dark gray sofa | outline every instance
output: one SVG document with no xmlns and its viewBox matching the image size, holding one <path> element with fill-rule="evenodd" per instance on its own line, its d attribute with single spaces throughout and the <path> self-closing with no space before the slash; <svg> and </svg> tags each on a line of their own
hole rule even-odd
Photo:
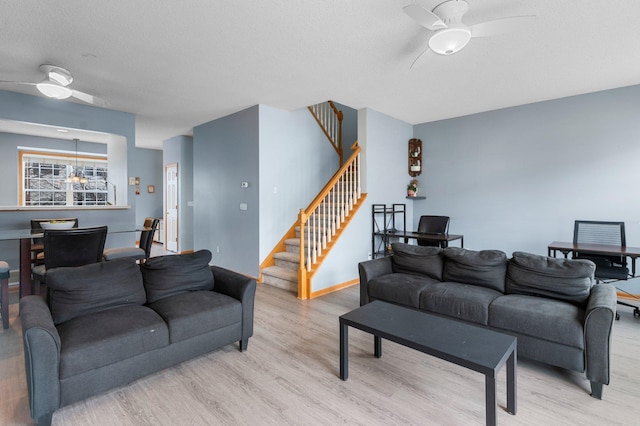
<svg viewBox="0 0 640 426">
<path fill-rule="evenodd" d="M 595 265 L 590 261 L 552 258 L 516 251 L 509 260 L 504 252 L 496 250 L 475 251 L 451 247 L 443 249 L 396 243 L 392 245 L 392 256 L 361 262 L 359 266 L 361 306 L 378 299 L 481 325 L 516 336 L 519 355 L 566 369 L 585 373 L 591 384 L 592 396 L 601 399 L 603 384 L 609 384 L 611 330 L 615 316 L 616 294 L 614 286 L 607 284 L 595 284 L 594 277 Z"/>
<path fill-rule="evenodd" d="M 255 280 L 225 269 L 209 265 L 211 252 L 204 250 L 190 254 L 150 258 L 140 266 L 131 259 L 123 259 L 72 268 L 56 268 L 47 272 L 48 302 L 40 296 L 27 296 L 20 300 L 20 316 L 22 324 L 26 375 L 31 416 L 39 424 L 50 424 L 53 412 L 61 407 L 130 382 L 147 375 L 238 341 L 240 351 L 245 350 L 253 333 L 253 315 L 256 284 Z"/>
</svg>

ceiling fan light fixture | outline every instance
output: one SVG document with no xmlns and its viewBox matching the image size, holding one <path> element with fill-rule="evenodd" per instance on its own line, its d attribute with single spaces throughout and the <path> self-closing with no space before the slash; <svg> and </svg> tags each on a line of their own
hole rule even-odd
<svg viewBox="0 0 640 426">
<path fill-rule="evenodd" d="M 471 32 L 468 28 L 460 27 L 447 28 L 438 31 L 428 40 L 429 48 L 436 53 L 443 55 L 451 55 L 461 50 L 467 45 L 471 38 Z"/>
<path fill-rule="evenodd" d="M 44 80 L 46 81 L 41 82 L 36 85 L 37 89 L 44 95 L 51 98 L 60 99 L 65 99 L 69 98 L 72 94 L 72 90 L 66 87 L 53 82 L 48 80 Z"/>
</svg>

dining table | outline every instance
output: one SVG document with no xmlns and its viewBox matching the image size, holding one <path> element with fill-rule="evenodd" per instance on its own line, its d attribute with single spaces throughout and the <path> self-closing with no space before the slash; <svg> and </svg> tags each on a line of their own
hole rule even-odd
<svg viewBox="0 0 640 426">
<path fill-rule="evenodd" d="M 0 241 L 19 240 L 19 276 L 20 298 L 31 294 L 31 249 L 32 239 L 37 238 L 42 238 L 44 235 L 44 230 L 27 228 L 21 229 L 0 229 Z M 106 233 L 110 234 L 127 233 L 132 232 L 143 231 L 145 228 L 139 226 L 119 224 L 109 225 Z"/>
</svg>

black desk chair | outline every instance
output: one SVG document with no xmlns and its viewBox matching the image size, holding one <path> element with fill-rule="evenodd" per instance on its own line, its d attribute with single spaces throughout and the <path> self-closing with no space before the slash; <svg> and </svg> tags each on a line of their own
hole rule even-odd
<svg viewBox="0 0 640 426">
<path fill-rule="evenodd" d="M 44 249 L 44 264 L 32 267 L 32 285 L 34 290 L 38 290 L 41 283 L 46 283 L 46 271 L 58 267 L 68 267 L 81 266 L 102 261 L 107 232 L 107 226 L 89 228 L 77 228 L 61 230 L 45 230 L 43 239 Z M 33 291 L 32 294 L 38 294 L 40 291 Z"/>
<path fill-rule="evenodd" d="M 444 235 L 448 233 L 449 222 L 450 218 L 447 216 L 424 215 L 420 217 L 417 233 L 440 235 Z M 439 246 L 441 242 L 418 239 L 417 240 L 418 245 L 423 246 Z"/>
<path fill-rule="evenodd" d="M 625 226 L 624 222 L 602 221 L 592 221 L 576 220 L 574 223 L 573 243 L 599 244 L 626 247 L 626 241 Z M 592 260 L 596 266 L 595 276 L 596 282 L 614 282 L 623 280 L 627 280 L 630 276 L 626 256 L 614 256 L 574 252 L 573 258 Z M 640 315 L 640 308 L 625 302 L 618 300 L 618 304 L 634 308 L 634 316 Z M 619 319 L 619 314 L 616 314 L 616 319 Z"/>
</svg>

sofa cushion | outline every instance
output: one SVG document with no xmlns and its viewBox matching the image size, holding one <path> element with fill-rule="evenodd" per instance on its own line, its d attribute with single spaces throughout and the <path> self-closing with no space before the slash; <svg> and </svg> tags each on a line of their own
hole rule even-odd
<svg viewBox="0 0 640 426">
<path fill-rule="evenodd" d="M 583 322 L 585 313 L 584 309 L 572 304 L 557 300 L 531 296 L 511 294 L 502 296 L 494 300 L 489 307 L 489 325 L 492 327 L 552 342 L 583 349 L 584 345 L 584 337 Z"/>
<path fill-rule="evenodd" d="M 60 367 L 60 378 L 69 377 L 87 371 L 105 366 L 155 349 L 164 347 L 169 344 L 169 338 L 167 326 L 160 316 L 148 307 L 131 305 L 117 307 L 77 317 L 57 326 L 61 342 Z"/>
<path fill-rule="evenodd" d="M 439 314 L 484 325 L 488 324 L 489 308 L 492 301 L 503 294 L 490 288 L 473 285 L 450 282 L 441 282 L 439 283 L 434 283 L 423 290 L 420 295 L 420 309 Z"/>
<path fill-rule="evenodd" d="M 504 252 L 497 250 L 489 250 L 475 251 L 454 247 L 448 247 L 443 250 L 444 260 L 443 281 L 449 281 L 476 285 L 496 290 L 502 293 L 505 293 L 505 280 L 507 265 L 507 257 Z"/>
<path fill-rule="evenodd" d="M 158 313 L 168 325 L 170 342 L 173 343 L 231 325 L 238 324 L 239 331 L 242 320 L 242 304 L 234 298 L 212 291 L 191 291 L 163 298 L 147 306 Z"/>
<path fill-rule="evenodd" d="M 50 297 L 49 302 L 54 323 L 59 324 L 79 316 L 122 305 L 142 305 L 147 301 L 139 267 L 133 259 L 124 258 L 108 262 L 97 263 L 76 267 L 62 267 L 48 270 L 46 274 L 47 285 L 50 291 Z"/>
<path fill-rule="evenodd" d="M 563 300 L 578 304 L 584 304 L 588 300 L 594 281 L 595 264 L 587 260 L 554 258 L 521 252 L 514 252 L 508 266 L 506 282 L 506 293 L 514 294 L 523 294 L 540 296 Z"/>
<path fill-rule="evenodd" d="M 381 300 L 412 307 L 418 308 L 420 301 L 420 293 L 428 286 L 439 281 L 433 278 L 426 276 L 407 273 L 390 273 L 392 274 L 383 275 L 369 281 L 368 288 L 369 297 L 373 300 Z"/>
<path fill-rule="evenodd" d="M 193 253 L 180 255 L 169 255 L 149 258 L 141 267 L 147 296 L 147 302 L 152 303 L 163 298 L 190 291 L 209 290 L 214 289 L 214 278 L 209 266 L 212 256 L 209 250 L 201 250 Z"/>
<path fill-rule="evenodd" d="M 425 275 L 438 280 L 442 280 L 443 261 L 440 254 L 442 249 L 438 247 L 420 246 L 398 243 L 392 243 L 392 267 L 394 272 L 411 273 Z"/>
</svg>

